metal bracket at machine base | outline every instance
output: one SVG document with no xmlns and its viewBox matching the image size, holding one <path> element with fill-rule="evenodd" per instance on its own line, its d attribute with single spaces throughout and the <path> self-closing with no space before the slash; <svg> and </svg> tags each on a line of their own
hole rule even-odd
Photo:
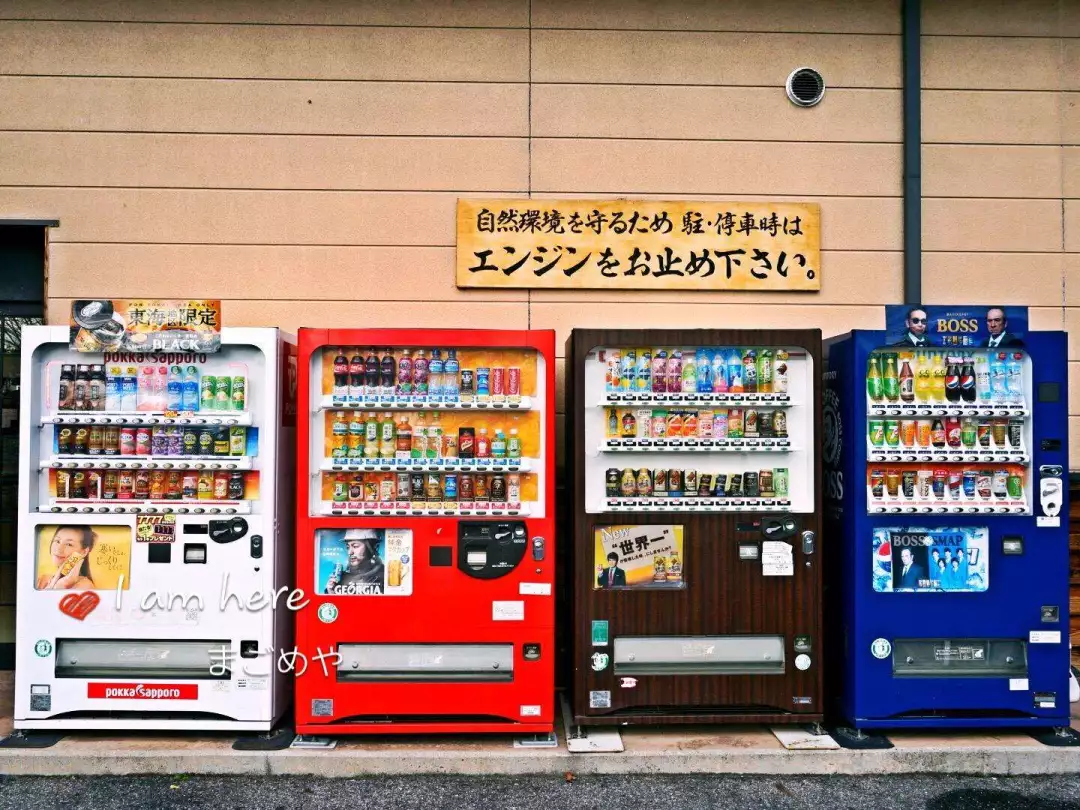
<svg viewBox="0 0 1080 810">
<path fill-rule="evenodd" d="M 859 729 L 843 726 L 838 726 L 828 729 L 828 733 L 842 748 L 854 750 L 879 750 L 890 749 L 894 747 L 890 740 L 884 735 L 873 733 L 868 734 Z"/>
<path fill-rule="evenodd" d="M 569 703 L 564 693 L 559 693 L 559 697 L 566 738 L 567 748 L 570 753 L 621 753 L 625 750 L 619 731 L 611 728 L 595 728 L 587 729 L 574 725 Z"/>
<path fill-rule="evenodd" d="M 305 735 L 301 734 L 295 736 L 289 747 L 297 749 L 334 750 L 337 744 L 337 740 L 331 737 Z"/>
<path fill-rule="evenodd" d="M 16 730 L 10 735 L 0 740 L 0 748 L 10 748 L 41 749 L 51 747 L 66 736 L 66 732 L 48 731 L 32 731 Z"/>
</svg>

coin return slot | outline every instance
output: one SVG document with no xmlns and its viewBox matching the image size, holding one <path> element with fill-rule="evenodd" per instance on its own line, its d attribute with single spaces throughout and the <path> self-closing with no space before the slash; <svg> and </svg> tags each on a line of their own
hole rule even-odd
<svg viewBox="0 0 1080 810">
<path fill-rule="evenodd" d="M 466 550 L 466 561 L 468 566 L 476 568 L 482 568 L 486 566 L 487 562 L 487 554 L 486 550 Z"/>
<path fill-rule="evenodd" d="M 205 544 L 185 544 L 184 549 L 184 560 L 185 564 L 206 564 L 206 550 L 207 548 Z"/>
</svg>

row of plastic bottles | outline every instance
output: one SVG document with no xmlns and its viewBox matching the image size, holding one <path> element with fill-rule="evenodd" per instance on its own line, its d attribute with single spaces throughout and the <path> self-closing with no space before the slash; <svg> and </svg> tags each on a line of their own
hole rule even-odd
<svg viewBox="0 0 1080 810">
<path fill-rule="evenodd" d="M 939 353 L 874 353 L 869 359 L 866 381 L 868 395 L 872 401 L 909 402 L 981 402 L 989 404 L 1022 404 L 1024 400 L 1023 357 L 1021 353 L 992 352 L 988 354 L 949 356 Z"/>
</svg>

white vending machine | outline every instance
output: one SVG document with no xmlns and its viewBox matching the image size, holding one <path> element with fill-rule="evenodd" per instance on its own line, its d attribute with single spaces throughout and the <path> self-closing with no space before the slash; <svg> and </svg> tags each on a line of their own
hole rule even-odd
<svg viewBox="0 0 1080 810">
<path fill-rule="evenodd" d="M 278 664 L 292 638 L 289 597 L 294 510 L 295 342 L 273 328 L 221 328 L 220 350 L 210 353 L 97 354 L 70 349 L 68 326 L 30 326 L 23 332 L 17 605 L 17 657 L 14 726 L 17 730 L 117 729 L 270 731 L 285 709 L 291 685 Z"/>
</svg>

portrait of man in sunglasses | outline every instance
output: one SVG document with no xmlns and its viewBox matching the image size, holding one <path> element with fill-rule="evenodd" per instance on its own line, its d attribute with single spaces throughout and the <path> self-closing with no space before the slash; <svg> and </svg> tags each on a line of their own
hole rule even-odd
<svg viewBox="0 0 1080 810">
<path fill-rule="evenodd" d="M 907 312 L 905 318 L 905 331 L 903 337 L 893 345 L 918 347 L 930 345 L 927 336 L 928 321 L 927 312 L 920 307 L 912 307 Z"/>
</svg>

